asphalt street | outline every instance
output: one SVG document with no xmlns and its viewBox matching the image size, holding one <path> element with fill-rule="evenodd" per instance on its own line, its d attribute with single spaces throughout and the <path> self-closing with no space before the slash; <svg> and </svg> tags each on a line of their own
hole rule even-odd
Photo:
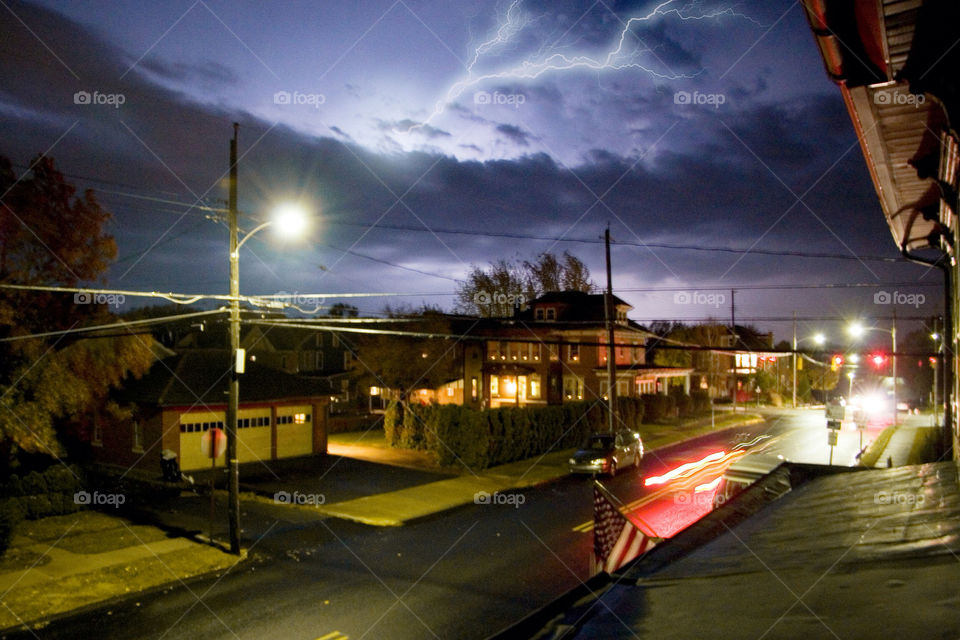
<svg viewBox="0 0 960 640">
<path fill-rule="evenodd" d="M 375 528 L 270 505 L 246 505 L 243 523 L 252 559 L 222 577 L 205 579 L 96 609 L 54 623 L 34 633 L 8 637 L 59 638 L 91 637 L 124 639 L 269 638 L 340 640 L 366 638 L 486 638 L 587 579 L 592 544 L 592 494 L 590 478 L 570 476 L 547 485 L 511 494 L 513 499 L 497 504 L 469 505 L 414 524 L 393 528 Z M 639 470 L 623 470 L 603 483 L 660 535 L 667 535 L 693 521 L 710 508 L 709 485 L 730 462 L 702 461 L 713 454 L 728 454 L 739 442 L 798 461 L 826 463 L 830 455 L 822 412 L 788 412 L 759 424 L 712 435 L 646 455 Z M 858 433 L 842 432 L 834 463 L 850 464 L 859 449 Z M 644 486 L 648 478 L 665 475 L 689 463 L 698 463 L 660 484 Z"/>
</svg>

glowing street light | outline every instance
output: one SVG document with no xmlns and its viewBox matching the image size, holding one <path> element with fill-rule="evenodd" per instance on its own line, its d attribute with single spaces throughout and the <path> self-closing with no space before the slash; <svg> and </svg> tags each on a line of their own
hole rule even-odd
<svg viewBox="0 0 960 640">
<path fill-rule="evenodd" d="M 893 424 L 896 425 L 898 421 L 897 406 L 897 371 L 896 348 L 896 315 L 894 310 L 891 327 L 889 330 L 881 327 L 864 327 L 862 323 L 858 322 L 851 323 L 848 327 L 848 333 L 854 338 L 861 338 L 868 330 L 878 331 L 882 331 L 890 334 L 892 342 L 891 361 L 891 372 L 893 380 Z"/>
</svg>

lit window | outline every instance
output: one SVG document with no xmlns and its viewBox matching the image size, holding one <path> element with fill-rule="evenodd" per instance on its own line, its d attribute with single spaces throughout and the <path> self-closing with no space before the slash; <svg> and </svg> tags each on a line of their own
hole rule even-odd
<svg viewBox="0 0 960 640">
<path fill-rule="evenodd" d="M 541 398 L 541 380 L 539 374 L 532 374 L 530 377 L 530 398 Z"/>
<path fill-rule="evenodd" d="M 296 424 L 306 424 L 306 413 L 298 413 L 293 415 L 293 422 Z"/>
<path fill-rule="evenodd" d="M 569 355 L 568 360 L 572 362 L 578 362 L 580 357 L 579 350 L 579 344 L 572 344 L 568 346 L 569 350 Z"/>
<path fill-rule="evenodd" d="M 490 390 L 491 396 L 499 396 L 499 376 L 490 376 Z"/>
</svg>

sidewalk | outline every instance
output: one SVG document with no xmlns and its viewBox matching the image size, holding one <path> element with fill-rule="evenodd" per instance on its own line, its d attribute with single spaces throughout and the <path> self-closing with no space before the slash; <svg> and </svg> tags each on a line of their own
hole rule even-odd
<svg viewBox="0 0 960 640">
<path fill-rule="evenodd" d="M 136 594 L 144 594 L 171 583 L 177 583 L 231 568 L 239 559 L 220 550 L 182 537 L 171 537 L 156 527 L 133 524 L 123 518 L 92 511 L 82 511 L 77 513 L 21 523 L 11 545 L 0 562 L 0 630 L 33 625 L 77 609 Z"/>
<path fill-rule="evenodd" d="M 939 428 L 932 425 L 932 416 L 925 414 L 899 416 L 900 424 L 896 426 L 888 426 L 864 454 L 862 460 L 862 466 L 880 468 L 895 467 L 932 462 L 928 457 L 925 444 L 932 430 Z"/>
</svg>

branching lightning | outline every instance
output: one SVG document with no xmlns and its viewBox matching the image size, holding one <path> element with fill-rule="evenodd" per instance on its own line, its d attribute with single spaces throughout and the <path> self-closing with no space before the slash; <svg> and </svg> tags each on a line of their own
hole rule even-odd
<svg viewBox="0 0 960 640">
<path fill-rule="evenodd" d="M 402 131 L 409 132 L 428 125 L 468 90 L 484 83 L 496 80 L 533 80 L 545 74 L 573 70 L 585 70 L 600 71 L 634 69 L 659 79 L 672 80 L 697 77 L 701 71 L 693 73 L 673 73 L 656 54 L 657 47 L 649 48 L 635 31 L 640 25 L 671 14 L 682 21 L 717 19 L 724 16 L 742 18 L 759 25 L 757 21 L 731 8 L 702 9 L 695 2 L 675 7 L 676 0 L 664 0 L 645 15 L 631 17 L 622 23 L 622 28 L 606 52 L 572 55 L 556 52 L 556 43 L 543 45 L 537 52 L 506 68 L 485 73 L 477 73 L 476 68 L 486 55 L 515 41 L 518 35 L 539 19 L 525 14 L 522 8 L 522 0 L 513 0 L 491 37 L 476 46 L 466 66 L 466 76 L 453 84 L 436 104 L 429 118 Z M 636 59 L 642 54 L 650 54 L 666 71 L 660 71 Z M 631 49 L 627 43 L 633 39 L 640 45 Z"/>
</svg>

